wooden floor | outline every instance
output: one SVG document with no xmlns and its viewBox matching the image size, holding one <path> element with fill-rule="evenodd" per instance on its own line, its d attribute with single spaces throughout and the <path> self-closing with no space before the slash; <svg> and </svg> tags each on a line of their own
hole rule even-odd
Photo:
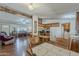
<svg viewBox="0 0 79 59">
<path fill-rule="evenodd" d="M 15 41 L 15 43 L 10 45 L 5 46 L 4 45 L 2 49 L 0 49 L 0 55 L 3 56 L 28 56 L 28 53 L 26 51 L 28 44 L 27 38 L 16 38 Z"/>
<path fill-rule="evenodd" d="M 20 38 L 16 38 L 14 44 L 3 46 L 2 50 L 1 48 L 0 51 L 0 56 L 29 56 L 29 54 L 27 52 L 28 40 L 28 38 L 24 37 Z M 74 48 L 70 49 L 76 52 L 79 52 L 79 44 L 76 44 L 71 46 Z M 54 45 L 56 44 L 50 41 L 48 43 L 54 44 Z M 77 41 L 78 43 L 79 43 L 79 41 Z M 36 46 L 35 44 L 34 46 Z M 59 46 L 58 44 L 57 46 Z M 40 42 L 40 44 L 41 44 L 41 43 Z M 61 46 L 60 45 L 60 47 L 61 47 Z"/>
</svg>

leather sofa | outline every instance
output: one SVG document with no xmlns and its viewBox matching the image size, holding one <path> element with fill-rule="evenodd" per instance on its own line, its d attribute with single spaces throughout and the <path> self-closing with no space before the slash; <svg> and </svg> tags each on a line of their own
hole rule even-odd
<svg viewBox="0 0 79 59">
<path fill-rule="evenodd" d="M 0 33 L 0 40 L 4 45 L 5 43 L 5 45 L 14 43 L 14 37 L 12 36 L 5 35 L 4 33 Z"/>
</svg>

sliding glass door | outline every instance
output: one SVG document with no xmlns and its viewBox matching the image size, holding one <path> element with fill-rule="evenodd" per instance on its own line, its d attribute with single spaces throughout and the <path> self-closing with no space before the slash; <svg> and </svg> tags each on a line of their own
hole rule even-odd
<svg viewBox="0 0 79 59">
<path fill-rule="evenodd" d="M 6 32 L 8 36 L 9 34 L 9 25 L 2 25 L 2 32 Z"/>
<path fill-rule="evenodd" d="M 2 31 L 2 27 L 0 23 L 0 33 Z"/>
</svg>

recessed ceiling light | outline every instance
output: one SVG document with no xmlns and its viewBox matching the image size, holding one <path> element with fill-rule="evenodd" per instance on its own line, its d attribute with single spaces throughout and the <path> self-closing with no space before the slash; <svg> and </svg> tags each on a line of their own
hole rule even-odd
<svg viewBox="0 0 79 59">
<path fill-rule="evenodd" d="M 40 5 L 35 3 L 27 3 L 26 5 L 28 6 L 29 10 L 33 10 L 39 7 L 40 7 Z"/>
<path fill-rule="evenodd" d="M 29 3 L 28 7 L 31 11 L 32 10 L 34 9 L 31 3 L 30 5 Z"/>
</svg>

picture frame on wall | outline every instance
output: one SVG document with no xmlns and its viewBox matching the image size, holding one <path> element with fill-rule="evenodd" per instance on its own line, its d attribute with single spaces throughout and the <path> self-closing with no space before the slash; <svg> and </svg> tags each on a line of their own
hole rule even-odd
<svg viewBox="0 0 79 59">
<path fill-rule="evenodd" d="M 34 21 L 34 33 L 37 33 L 37 21 Z"/>
<path fill-rule="evenodd" d="M 38 36 L 38 17 L 37 16 L 33 16 L 33 32 L 32 32 L 34 36 Z"/>
</svg>

